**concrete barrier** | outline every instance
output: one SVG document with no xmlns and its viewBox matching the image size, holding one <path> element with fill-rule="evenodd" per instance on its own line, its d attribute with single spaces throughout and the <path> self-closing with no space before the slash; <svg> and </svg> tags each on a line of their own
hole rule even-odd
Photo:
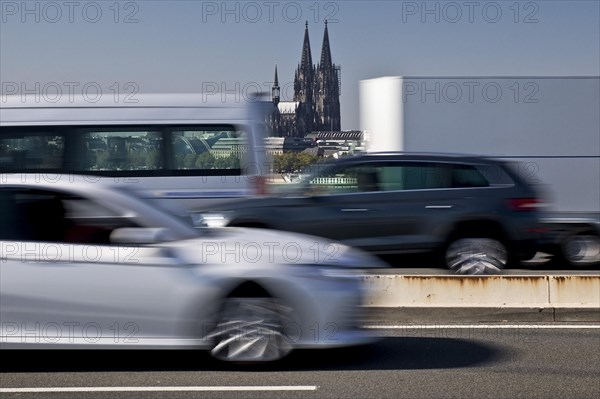
<svg viewBox="0 0 600 399">
<path fill-rule="evenodd" d="M 372 320 L 383 320 L 387 323 L 469 321 L 473 322 L 496 321 L 550 322 L 559 321 L 573 321 L 600 322 L 600 275 L 543 275 L 481 276 L 425 275 L 372 275 L 364 277 L 369 291 L 366 300 L 367 313 Z"/>
</svg>

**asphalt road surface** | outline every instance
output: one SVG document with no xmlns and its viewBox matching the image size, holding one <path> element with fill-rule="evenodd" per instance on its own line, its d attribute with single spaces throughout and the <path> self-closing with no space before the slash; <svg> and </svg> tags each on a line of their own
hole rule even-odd
<svg viewBox="0 0 600 399">
<path fill-rule="evenodd" d="M 280 363 L 266 366 L 233 367 L 213 361 L 205 354 L 192 351 L 161 351 L 117 352 L 106 351 L 74 352 L 3 351 L 0 362 L 0 395 L 1 399 L 20 398 L 256 398 L 393 398 L 429 399 L 436 398 L 600 398 L 600 325 L 520 325 L 436 326 L 399 326 L 381 331 L 382 341 L 369 346 L 321 351 L 297 351 Z"/>
</svg>

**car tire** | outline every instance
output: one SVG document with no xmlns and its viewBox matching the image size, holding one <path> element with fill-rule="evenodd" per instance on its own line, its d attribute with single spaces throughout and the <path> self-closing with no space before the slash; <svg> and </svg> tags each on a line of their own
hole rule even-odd
<svg viewBox="0 0 600 399">
<path fill-rule="evenodd" d="M 562 241 L 560 247 L 560 257 L 574 267 L 595 265 L 600 263 L 600 236 L 592 233 L 582 233 L 569 236 Z"/>
<path fill-rule="evenodd" d="M 273 297 L 231 297 L 225 299 L 216 327 L 208 337 L 212 342 L 210 352 L 211 356 L 221 361 L 237 363 L 244 363 L 263 362 L 280 360 L 288 354 L 292 348 L 288 340 L 283 333 L 285 321 L 290 310 Z"/>
<path fill-rule="evenodd" d="M 498 274 L 506 267 L 509 262 L 509 257 L 506 245 L 501 241 L 495 238 L 479 237 L 460 237 L 450 241 L 446 247 L 444 253 L 444 261 L 447 267 L 456 274 L 469 275 L 479 275 Z"/>
</svg>

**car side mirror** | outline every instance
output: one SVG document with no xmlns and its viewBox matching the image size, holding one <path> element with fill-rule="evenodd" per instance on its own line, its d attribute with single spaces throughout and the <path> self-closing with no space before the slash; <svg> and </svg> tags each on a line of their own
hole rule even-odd
<svg viewBox="0 0 600 399">
<path fill-rule="evenodd" d="M 116 229 L 111 233 L 110 238 L 111 243 L 124 244 L 151 244 L 168 241 L 172 241 L 176 238 L 168 228 L 142 228 L 136 227 L 134 228 L 122 228 Z"/>
</svg>

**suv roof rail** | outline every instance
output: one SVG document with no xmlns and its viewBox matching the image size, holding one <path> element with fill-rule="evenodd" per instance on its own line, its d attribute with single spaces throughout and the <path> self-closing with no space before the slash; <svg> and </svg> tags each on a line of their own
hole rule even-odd
<svg viewBox="0 0 600 399">
<path fill-rule="evenodd" d="M 478 154 L 461 153 L 441 152 L 435 152 L 413 151 L 382 151 L 370 152 L 366 151 L 355 154 L 358 155 L 404 155 L 427 156 L 434 156 L 457 157 L 467 157 L 488 158 L 492 158 L 489 156 Z"/>
</svg>

